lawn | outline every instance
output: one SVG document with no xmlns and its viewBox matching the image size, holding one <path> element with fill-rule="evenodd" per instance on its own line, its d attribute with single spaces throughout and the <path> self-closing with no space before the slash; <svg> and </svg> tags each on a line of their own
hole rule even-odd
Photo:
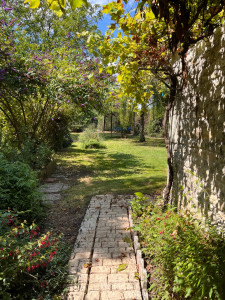
<svg viewBox="0 0 225 300">
<path fill-rule="evenodd" d="M 73 170 L 76 181 L 73 187 L 71 187 L 67 194 L 66 201 L 74 204 L 89 201 L 92 195 L 109 193 L 116 194 L 133 194 L 139 191 L 148 194 L 161 191 L 166 182 L 166 152 L 163 139 L 155 138 L 147 138 L 146 142 L 142 143 L 138 143 L 138 137 L 134 137 L 130 136 L 126 139 L 121 139 L 121 136 L 114 134 L 112 138 L 109 133 L 103 134 L 105 149 L 90 149 L 86 150 L 82 149 L 81 145 L 78 141 L 79 134 L 72 134 L 73 142 L 72 146 L 57 154 L 57 164 L 61 165 Z"/>
</svg>

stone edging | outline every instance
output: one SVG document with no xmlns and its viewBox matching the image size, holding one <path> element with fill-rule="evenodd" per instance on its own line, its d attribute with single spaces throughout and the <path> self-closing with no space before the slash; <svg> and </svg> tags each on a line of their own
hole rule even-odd
<svg viewBox="0 0 225 300">
<path fill-rule="evenodd" d="M 143 300 L 149 300 L 149 298 L 147 288 L 147 272 L 144 266 L 144 260 L 142 256 L 142 252 L 140 246 L 137 233 L 133 230 L 131 230 L 131 234 L 133 239 L 135 255 L 136 255 L 136 260 L 138 267 L 139 271 L 139 275 L 141 287 L 141 289 Z M 130 206 L 129 206 L 128 210 L 129 222 L 131 227 L 135 227 L 134 226 L 132 218 L 132 210 Z"/>
</svg>

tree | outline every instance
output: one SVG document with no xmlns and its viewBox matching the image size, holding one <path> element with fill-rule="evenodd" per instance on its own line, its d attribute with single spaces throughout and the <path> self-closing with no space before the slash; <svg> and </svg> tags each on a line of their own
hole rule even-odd
<svg viewBox="0 0 225 300">
<path fill-rule="evenodd" d="M 99 73 L 99 61 L 90 55 L 83 45 L 87 39 L 86 33 L 80 39 L 84 26 L 87 32 L 94 32 L 96 28 L 95 21 L 87 21 L 94 11 L 90 7 L 90 15 L 85 16 L 85 12 L 82 8 L 65 16 L 60 20 L 52 14 L 42 14 L 47 8 L 43 6 L 39 11 L 31 11 L 33 23 L 33 32 L 26 16 L 27 12 L 22 3 L 9 9 L 5 4 L 1 6 L 1 29 L 0 40 L 2 45 L 0 61 L 1 77 L 0 86 L 2 95 L 0 101 L 0 107 L 4 128 L 9 131 L 12 139 L 16 138 L 18 146 L 21 147 L 28 136 L 38 142 L 41 140 L 48 143 L 49 129 L 56 120 L 57 115 L 67 111 L 66 107 L 71 105 L 86 113 L 92 109 L 101 110 L 105 95 L 108 90 L 108 86 L 111 81 L 110 76 L 103 70 Z M 49 29 L 42 35 L 42 28 Z M 36 20 L 40 21 L 36 27 Z M 79 26 L 81 33 L 77 31 Z M 79 25 L 82 20 L 83 25 Z"/>
<path fill-rule="evenodd" d="M 104 42 L 100 49 L 104 59 L 104 63 L 110 63 L 109 72 L 113 72 L 118 73 L 118 78 L 126 87 L 125 91 L 131 94 L 136 92 L 130 84 L 131 80 L 133 83 L 138 74 L 144 71 L 151 74 L 160 80 L 170 89 L 170 93 L 165 111 L 163 124 L 164 126 L 164 133 L 167 151 L 168 173 L 168 180 L 164 197 L 167 205 L 173 180 L 173 170 L 171 152 L 167 128 L 169 113 L 175 99 L 178 83 L 181 87 L 186 81 L 187 73 L 185 61 L 185 57 L 188 49 L 199 41 L 211 35 L 214 29 L 222 24 L 224 20 L 224 13 L 225 1 L 213 0 L 192 0 L 188 1 L 180 0 L 176 1 L 170 0 L 166 0 L 139 1 L 135 12 L 126 13 L 124 7 L 128 1 L 119 0 L 116 2 L 112 2 L 104 6 L 103 13 L 109 13 L 113 22 L 110 28 L 106 34 Z M 175 54 L 179 54 L 182 62 L 182 70 L 177 72 L 174 68 L 172 59 Z M 135 88 L 139 89 L 140 84 L 138 81 Z M 119 33 L 114 37 L 115 28 Z M 141 100 L 136 97 L 137 102 Z M 113 61 L 116 65 L 112 65 Z"/>
<path fill-rule="evenodd" d="M 120 126 L 121 136 L 122 138 L 126 137 L 127 131 L 128 126 L 129 128 L 130 122 L 130 107 L 129 102 L 128 104 L 129 99 L 125 97 L 121 97 L 123 98 L 120 98 L 119 107 L 119 116 Z"/>
<path fill-rule="evenodd" d="M 67 0 L 69 1 L 63 0 L 46 0 L 41 2 L 43 3 L 41 4 L 46 3 L 51 10 L 54 11 L 55 14 L 60 17 L 65 11 L 69 2 L 71 9 L 75 10 L 75 9 L 80 7 L 85 4 L 86 5 L 87 5 L 87 1 L 85 0 Z M 41 1 L 39 0 L 25 0 L 25 3 L 29 3 L 31 8 L 38 8 L 40 5 Z"/>
</svg>

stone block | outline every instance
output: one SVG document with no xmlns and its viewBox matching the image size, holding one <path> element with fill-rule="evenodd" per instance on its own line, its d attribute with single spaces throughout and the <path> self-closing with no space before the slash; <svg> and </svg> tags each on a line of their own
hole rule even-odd
<svg viewBox="0 0 225 300">
<path fill-rule="evenodd" d="M 69 293 L 66 297 L 66 300 L 84 300 L 84 294 L 85 296 L 84 292 L 73 292 Z"/>
<path fill-rule="evenodd" d="M 92 267 L 91 270 L 90 274 L 110 274 L 110 267 L 102 266 L 94 266 L 96 267 Z"/>
<path fill-rule="evenodd" d="M 89 284 L 100 283 L 107 283 L 107 273 L 105 274 L 91 274 L 89 278 Z"/>
<path fill-rule="evenodd" d="M 90 284 L 88 286 L 88 291 L 111 291 L 111 284 L 105 283 L 95 283 L 97 282 Z"/>
<path fill-rule="evenodd" d="M 133 291 L 135 289 L 133 284 L 131 283 L 123 282 L 119 282 L 121 283 L 112 283 L 112 291 Z M 136 287 L 137 289 L 137 286 Z"/>
<path fill-rule="evenodd" d="M 121 265 L 121 259 L 103 259 L 103 266 L 119 266 L 120 263 Z"/>
<path fill-rule="evenodd" d="M 97 291 L 89 291 L 85 297 L 85 300 L 99 300 L 100 298 L 100 293 Z"/>
<path fill-rule="evenodd" d="M 141 292 L 136 290 L 137 291 L 124 291 L 124 298 L 127 300 L 135 300 L 133 299 L 138 300 L 142 300 L 142 297 Z"/>
<path fill-rule="evenodd" d="M 128 282 L 128 274 L 124 274 L 121 272 L 120 272 L 116 274 L 109 274 L 108 277 L 108 283 L 121 283 Z"/>
<path fill-rule="evenodd" d="M 101 292 L 101 299 L 108 300 L 125 300 L 125 299 L 122 292 L 114 291 L 105 291 Z"/>
</svg>

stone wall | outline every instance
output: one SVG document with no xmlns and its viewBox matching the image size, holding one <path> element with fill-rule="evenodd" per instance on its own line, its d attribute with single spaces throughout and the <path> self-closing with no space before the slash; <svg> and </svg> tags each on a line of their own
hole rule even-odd
<svg viewBox="0 0 225 300">
<path fill-rule="evenodd" d="M 179 208 L 186 207 L 190 210 L 195 212 L 198 217 L 208 217 L 220 226 L 225 224 L 225 26 L 216 30 L 214 34 L 206 41 L 199 42 L 196 47 L 189 51 L 187 56 L 188 76 L 186 85 L 181 89 L 178 90 L 175 103 L 170 115 L 169 133 L 173 157 L 174 173 L 174 181 L 173 190 L 174 198 L 177 203 Z M 178 60 L 175 65 L 177 70 L 181 67 Z"/>
</svg>

